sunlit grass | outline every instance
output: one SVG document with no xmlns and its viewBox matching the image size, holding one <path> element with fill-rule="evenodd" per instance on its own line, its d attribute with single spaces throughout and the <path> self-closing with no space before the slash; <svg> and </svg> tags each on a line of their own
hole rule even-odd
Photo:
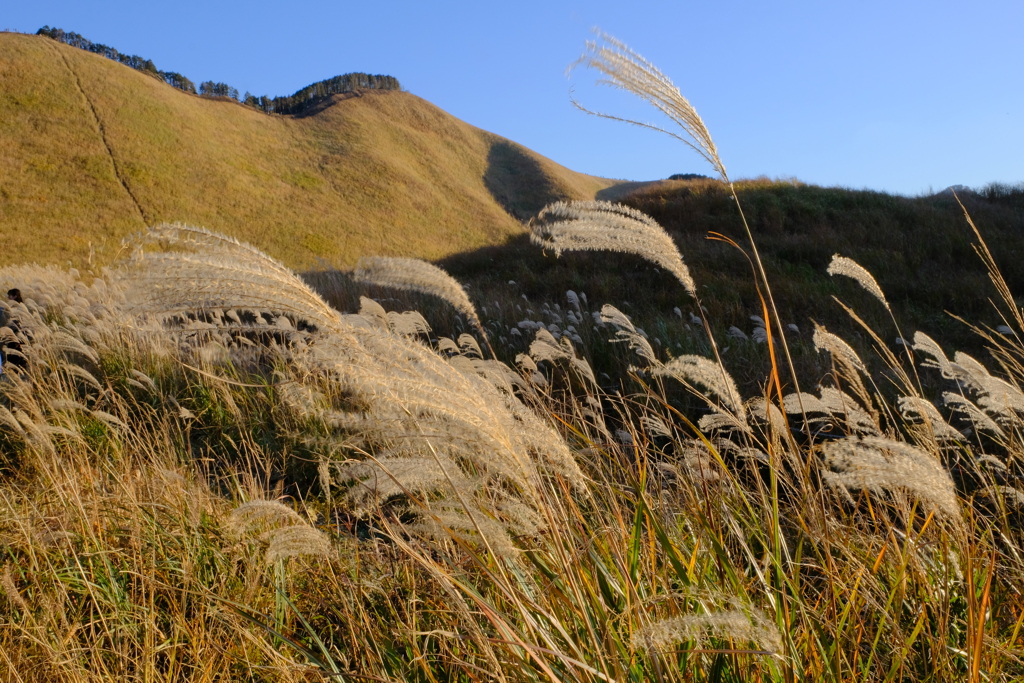
<svg viewBox="0 0 1024 683">
<path fill-rule="evenodd" d="M 905 345 L 893 349 L 855 309 L 834 303 L 868 341 L 853 347 L 821 326 L 793 334 L 756 287 L 761 343 L 725 330 L 716 309 L 678 311 L 671 325 L 641 330 L 626 311 L 573 290 L 559 303 L 534 304 L 511 283 L 493 284 L 494 299 L 469 298 L 438 270 L 395 260 L 374 282 L 443 294 L 425 305 L 417 324 L 388 314 L 415 301 L 391 296 L 359 303 L 360 287 L 339 272 L 310 274 L 311 289 L 285 266 L 250 246 L 200 230 L 167 225 L 138 240 L 116 270 L 86 273 L 34 267 L 0 268 L 0 288 L 19 286 L 26 302 L 9 306 L 12 329 L 30 363 L 26 372 L 7 367 L 0 383 L 0 663 L 12 680 L 755 681 L 1015 681 L 1024 677 L 1022 526 L 1024 510 L 1024 320 L 977 227 L 959 216 L 994 286 L 972 291 L 996 302 L 1010 332 L 973 328 L 992 352 L 979 360 L 907 327 Z M 606 250 L 609 224 L 566 210 L 562 258 L 611 268 Z M 685 303 L 690 282 L 655 221 L 637 218 L 648 243 L 625 251 L 669 264 L 677 275 L 663 281 Z M 861 303 L 884 309 L 883 324 L 906 327 L 884 275 L 868 274 L 841 257 L 834 270 L 872 286 Z M 496 348 L 486 355 L 473 338 L 472 310 Z M 737 366 L 761 382 L 734 383 Z M 742 257 L 743 241 L 717 236 Z M 686 329 L 687 348 L 668 335 Z M 762 277 L 747 261 L 748 281 Z"/>
</svg>

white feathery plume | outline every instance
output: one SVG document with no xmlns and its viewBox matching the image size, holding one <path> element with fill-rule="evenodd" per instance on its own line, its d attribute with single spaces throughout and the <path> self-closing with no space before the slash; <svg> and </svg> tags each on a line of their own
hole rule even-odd
<svg viewBox="0 0 1024 683">
<path fill-rule="evenodd" d="M 560 341 L 556 341 L 549 331 L 543 328 L 538 330 L 529 350 L 532 361 L 545 361 L 554 362 L 560 360 L 566 360 L 592 387 L 597 387 L 596 378 L 590 365 L 586 360 L 577 356 L 570 340 L 564 336 Z M 536 371 L 536 363 L 534 362 L 531 367 L 521 363 L 524 367 Z"/>
<path fill-rule="evenodd" d="M 480 347 L 475 338 L 468 334 L 462 333 L 457 340 L 462 355 L 468 357 L 483 358 L 483 354 Z"/>
<path fill-rule="evenodd" d="M 374 300 L 364 296 L 360 296 L 360 308 L 358 314 L 374 325 L 383 329 L 388 329 L 388 320 L 386 311 L 380 303 Z"/>
<path fill-rule="evenodd" d="M 559 343 L 547 329 L 540 328 L 536 333 L 534 340 L 531 344 L 529 351 L 530 355 L 534 361 L 544 361 L 553 362 L 559 360 L 571 358 L 569 351 Z"/>
<path fill-rule="evenodd" d="M 950 362 L 943 351 L 940 345 L 927 335 L 922 332 L 918 331 L 914 334 L 912 349 L 931 357 L 921 363 L 923 367 L 938 368 L 946 379 L 952 379 L 956 376 Z"/>
<path fill-rule="evenodd" d="M 655 415 L 643 415 L 640 419 L 649 434 L 666 437 L 673 437 L 672 431 L 668 425 L 659 417 Z"/>
<path fill-rule="evenodd" d="M 325 533 L 305 524 L 287 526 L 274 530 L 267 535 L 268 545 L 264 560 L 267 565 L 271 565 L 278 561 L 293 557 L 305 555 L 311 555 L 329 558 L 333 555 L 332 545 Z"/>
<path fill-rule="evenodd" d="M 849 277 L 855 280 L 867 291 L 877 298 L 887 310 L 891 310 L 882 290 L 871 273 L 852 259 L 835 254 L 828 268 L 827 273 L 833 276 L 838 275 Z"/>
<path fill-rule="evenodd" d="M 741 423 L 745 422 L 746 413 L 741 396 L 734 381 L 720 364 L 704 357 L 693 355 L 683 355 L 652 369 L 652 373 L 657 376 L 671 376 L 689 386 L 699 385 L 710 391 Z M 716 404 L 705 397 L 714 408 Z"/>
<path fill-rule="evenodd" d="M 360 259 L 352 275 L 355 280 L 373 285 L 390 287 L 435 296 L 446 301 L 467 318 L 482 334 L 486 335 L 475 308 L 461 284 L 442 269 L 425 261 L 409 258 L 387 257 L 365 257 Z"/>
<path fill-rule="evenodd" d="M 825 403 L 819 398 L 811 394 L 802 391 L 799 395 L 795 393 L 791 393 L 785 396 L 783 400 L 783 406 L 787 414 L 799 414 L 803 412 L 812 413 L 823 413 L 830 414 L 833 412 L 830 406 Z"/>
<path fill-rule="evenodd" d="M 955 361 L 952 365 L 955 371 L 960 371 L 957 378 L 978 393 L 978 405 L 988 413 L 996 415 L 998 420 L 1005 423 L 1016 421 L 1024 411 L 1024 395 L 1019 388 L 1002 379 L 992 376 L 982 364 L 972 357 L 962 352 L 957 352 L 954 357 Z"/>
<path fill-rule="evenodd" d="M 952 480 L 936 458 L 913 445 L 881 437 L 853 437 L 825 443 L 823 447 L 827 468 L 821 473 L 828 483 L 850 489 L 863 489 L 875 492 L 904 490 L 912 494 L 928 506 L 953 519 L 959 519 L 960 507 Z"/>
<path fill-rule="evenodd" d="M 937 441 L 950 441 L 959 442 L 964 440 L 964 436 L 944 420 L 938 410 L 930 401 L 916 396 L 903 396 L 898 399 L 898 407 L 902 415 L 908 419 L 919 419 L 929 425 Z"/>
<path fill-rule="evenodd" d="M 642 329 L 636 328 L 625 314 L 610 304 L 606 304 L 602 307 L 600 315 L 603 323 L 614 325 L 617 329 L 616 333 L 617 339 L 609 340 L 613 342 L 626 342 L 631 349 L 653 366 L 657 366 L 661 364 Z"/>
<path fill-rule="evenodd" d="M 242 504 L 231 511 L 227 518 L 227 529 L 237 536 L 255 533 L 262 533 L 271 528 L 275 528 L 284 525 L 302 524 L 306 522 L 299 513 L 279 501 L 273 500 L 253 500 Z"/>
<path fill-rule="evenodd" d="M 972 402 L 960 394 L 952 392 L 944 392 L 943 397 L 944 404 L 955 412 L 965 415 L 973 424 L 976 429 L 987 431 L 1001 439 L 1006 437 L 1005 433 L 1001 427 L 981 409 Z"/>
<path fill-rule="evenodd" d="M 407 311 L 399 313 L 392 311 L 387 313 L 387 319 L 388 325 L 393 333 L 401 336 L 414 337 L 429 334 L 431 327 L 424 317 L 417 311 Z"/>
<path fill-rule="evenodd" d="M 584 111 L 601 117 L 624 122 L 659 131 L 679 140 L 696 151 L 726 180 L 727 174 L 716 147 L 705 124 L 695 109 L 668 77 L 650 62 L 619 41 L 602 32 L 599 39 L 607 45 L 594 41 L 587 41 L 587 52 L 570 69 L 580 64 L 598 71 L 605 76 L 598 83 L 627 91 L 654 106 L 683 130 L 683 136 L 657 126 L 588 110 L 574 100 L 574 105 Z"/>
<path fill-rule="evenodd" d="M 323 329 L 338 326 L 339 314 L 287 267 L 252 247 L 229 237 L 185 225 L 160 225 L 139 237 L 133 257 L 118 274 L 119 282 L 124 288 L 129 313 L 154 315 L 162 319 L 193 312 L 228 308 L 288 314 Z M 175 250 L 152 251 L 145 248 L 163 244 L 175 245 Z"/>
<path fill-rule="evenodd" d="M 826 406 L 833 415 L 839 414 L 845 416 L 846 424 L 855 431 L 860 433 L 869 432 L 877 435 L 880 431 L 877 416 L 864 409 L 858 401 L 848 394 L 834 387 L 822 387 L 820 391 L 822 404 Z"/>
<path fill-rule="evenodd" d="M 1016 510 L 1024 510 L 1024 492 L 1009 486 L 1003 485 L 994 485 L 985 488 L 984 495 L 989 499 L 998 504 L 1001 501 L 1009 508 Z"/>
<path fill-rule="evenodd" d="M 602 308 L 599 315 L 600 321 L 604 324 L 611 324 L 621 329 L 637 334 L 637 330 L 627 315 L 610 304 L 605 304 Z"/>
<path fill-rule="evenodd" d="M 695 284 L 673 240 L 656 221 L 641 212 L 624 205 L 601 201 L 561 201 L 547 205 L 531 222 L 531 242 L 560 255 L 564 251 L 613 251 L 638 255 L 660 266 L 674 275 L 692 297 L 696 294 Z"/>
<path fill-rule="evenodd" d="M 735 415 L 727 411 L 717 411 L 701 417 L 698 422 L 698 427 L 701 432 L 706 433 L 710 433 L 721 430 L 737 430 L 743 432 L 749 433 L 751 428 L 744 422 L 740 422 Z"/>
<path fill-rule="evenodd" d="M 783 653 L 783 642 L 777 626 L 757 610 L 749 608 L 679 616 L 658 621 L 638 629 L 631 635 L 631 645 L 636 649 L 643 649 L 652 654 L 670 653 L 675 646 L 687 641 L 703 641 L 710 637 L 753 643 L 759 649 L 770 654 L 779 655 Z"/>
<path fill-rule="evenodd" d="M 816 350 L 826 350 L 832 355 L 833 359 L 841 361 L 867 375 L 866 367 L 854 350 L 844 340 L 820 326 L 816 325 L 812 340 Z"/>
<path fill-rule="evenodd" d="M 529 355 L 520 353 L 516 357 L 515 361 L 518 366 L 531 373 L 537 372 L 538 368 L 533 358 Z"/>
<path fill-rule="evenodd" d="M 279 501 L 267 500 L 253 500 L 236 507 L 227 517 L 227 529 L 237 537 L 252 536 L 269 544 L 264 559 L 268 566 L 278 561 L 302 555 L 316 555 L 328 557 L 332 554 L 331 544 L 325 534 L 309 525 L 308 521 L 296 512 Z"/>
<path fill-rule="evenodd" d="M 735 326 L 730 326 L 727 333 L 727 337 L 738 339 L 738 340 L 747 341 L 749 338 L 742 330 Z"/>
</svg>

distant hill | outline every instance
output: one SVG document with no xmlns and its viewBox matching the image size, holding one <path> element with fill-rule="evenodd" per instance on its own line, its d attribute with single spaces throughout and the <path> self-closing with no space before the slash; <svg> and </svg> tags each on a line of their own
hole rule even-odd
<svg viewBox="0 0 1024 683">
<path fill-rule="evenodd" d="M 197 97 L 109 59 L 39 36 L 5 33 L 0 38 L 0 264 L 30 261 L 84 264 L 91 256 L 102 264 L 114 258 L 124 237 L 150 224 L 180 221 L 224 232 L 254 244 L 299 269 L 326 262 L 343 267 L 365 254 L 407 255 L 433 259 L 497 243 L 522 232 L 521 221 L 551 201 L 564 198 L 591 198 L 618 183 L 573 172 L 515 143 L 462 122 L 413 94 L 394 91 L 367 91 L 333 96 L 300 116 L 272 116 L 228 100 Z"/>
</svg>

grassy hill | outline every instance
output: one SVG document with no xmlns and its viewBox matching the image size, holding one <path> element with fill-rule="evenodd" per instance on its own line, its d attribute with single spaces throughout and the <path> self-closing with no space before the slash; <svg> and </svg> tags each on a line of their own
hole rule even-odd
<svg viewBox="0 0 1024 683">
<path fill-rule="evenodd" d="M 973 250 L 976 239 L 953 195 L 944 193 L 928 197 L 904 197 L 869 191 L 819 187 L 796 182 L 761 179 L 737 182 L 737 191 L 758 244 L 783 322 L 797 325 L 800 331 L 790 339 L 799 370 L 807 377 L 818 377 L 828 369 L 810 341 L 816 321 L 846 339 L 867 356 L 873 340 L 833 301 L 834 296 L 852 307 L 896 350 L 897 330 L 885 309 L 850 279 L 828 276 L 827 269 L 834 253 L 853 258 L 873 273 L 886 296 L 905 336 L 919 330 L 950 346 L 986 358 L 985 343 L 953 314 L 973 324 L 997 327 L 1005 322 L 991 300 L 998 298 L 983 264 Z M 440 265 L 466 285 L 475 301 L 501 313 L 491 328 L 507 331 L 525 318 L 557 323 L 557 318 L 543 318 L 541 311 L 558 304 L 566 307 L 566 290 L 585 293 L 595 311 L 604 303 L 614 304 L 660 341 L 656 348 L 673 353 L 710 354 L 702 336 L 686 323 L 696 305 L 672 276 L 635 255 L 606 252 L 545 253 L 521 235 L 501 244 L 445 257 Z M 707 237 L 713 231 L 727 235 L 749 251 L 749 245 L 734 202 L 726 187 L 716 180 L 650 182 L 618 200 L 653 217 L 671 234 L 693 275 L 718 338 L 731 347 L 727 363 L 745 391 L 754 392 L 763 383 L 768 363 L 767 347 L 752 341 L 738 341 L 725 336 L 732 325 L 751 335 L 755 326 L 749 316 L 762 315 L 750 263 L 740 250 Z M 992 192 L 966 194 L 961 198 L 985 239 L 1012 292 L 1024 295 L 1024 273 L 1017 265 L 1024 250 L 1024 192 L 1019 188 L 995 188 Z M 527 337 L 510 337 L 508 359 L 525 350 Z M 358 307 L 358 286 L 337 303 L 351 309 Z M 496 306 L 526 296 L 519 306 Z M 611 373 L 600 359 L 594 366 Z"/>
<path fill-rule="evenodd" d="M 573 172 L 517 144 L 464 123 L 411 93 L 374 91 L 336 97 L 302 117 L 269 116 L 231 101 L 195 97 L 122 65 L 42 37 L 0 33 L 0 221 L 5 237 L 0 263 L 87 261 L 91 249 L 100 263 L 112 260 L 125 236 L 151 224 L 180 221 L 224 232 L 252 243 L 297 268 L 325 262 L 346 266 L 365 253 L 416 256 L 431 259 L 499 242 L 522 231 L 519 221 L 557 198 L 590 198 L 615 182 Z"/>
</svg>

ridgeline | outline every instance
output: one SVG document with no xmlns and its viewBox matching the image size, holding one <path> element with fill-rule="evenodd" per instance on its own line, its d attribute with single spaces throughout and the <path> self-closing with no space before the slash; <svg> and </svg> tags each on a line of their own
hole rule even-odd
<svg viewBox="0 0 1024 683">
<path fill-rule="evenodd" d="M 5 236 L 0 264 L 31 262 L 67 264 L 108 263 L 115 257 L 125 236 L 160 222 L 183 222 L 223 232 L 253 244 L 298 269 L 326 263 L 345 267 L 364 254 L 404 255 L 432 259 L 501 242 L 523 230 L 520 222 L 551 200 L 592 197 L 615 182 L 573 172 L 517 144 L 464 123 L 414 95 L 396 90 L 360 90 L 328 96 L 299 116 L 272 116 L 228 98 L 198 97 L 116 61 L 45 37 L 3 32 L 0 36 L 0 177 L 0 222 Z"/>
</svg>

